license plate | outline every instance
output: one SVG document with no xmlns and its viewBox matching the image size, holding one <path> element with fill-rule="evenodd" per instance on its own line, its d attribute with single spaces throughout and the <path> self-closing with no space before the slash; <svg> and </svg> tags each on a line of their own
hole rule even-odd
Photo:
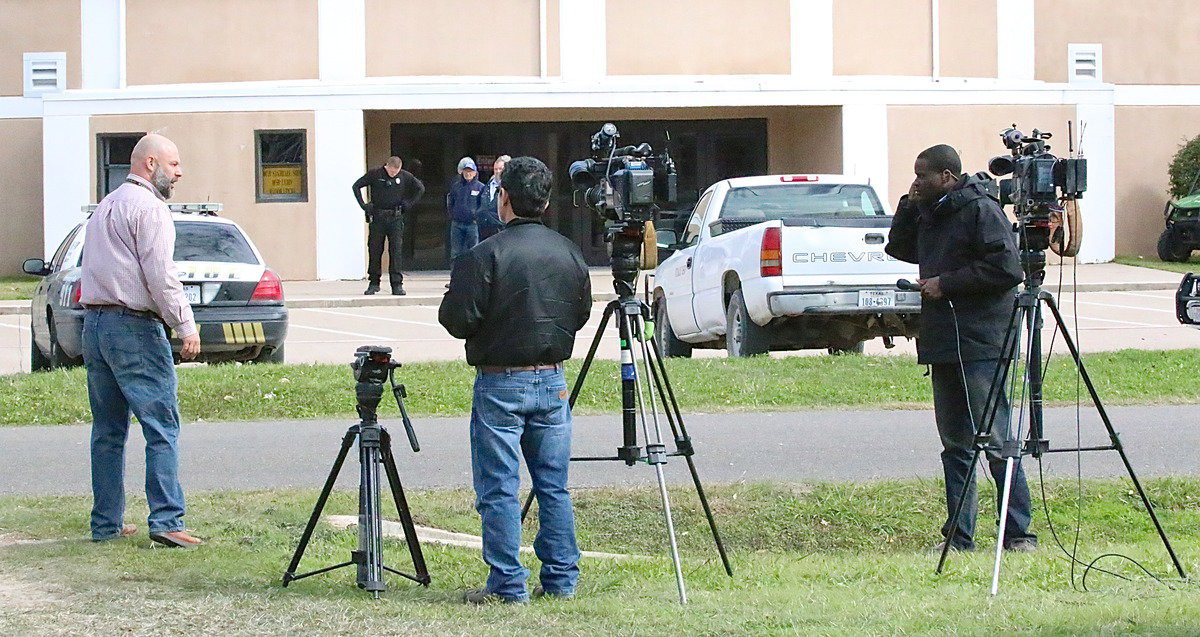
<svg viewBox="0 0 1200 637">
<path fill-rule="evenodd" d="M 202 303 L 201 286 L 193 284 L 186 284 L 183 286 L 186 299 L 189 304 L 197 305 Z"/>
<path fill-rule="evenodd" d="M 859 290 L 858 307 L 896 307 L 896 298 L 895 291 L 891 290 Z"/>
</svg>

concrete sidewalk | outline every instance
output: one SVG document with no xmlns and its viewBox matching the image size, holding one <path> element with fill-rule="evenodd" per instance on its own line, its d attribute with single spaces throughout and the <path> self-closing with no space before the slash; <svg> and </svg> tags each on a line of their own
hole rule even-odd
<svg viewBox="0 0 1200 637">
<path fill-rule="evenodd" d="M 406 296 L 398 297 L 385 293 L 364 297 L 365 281 L 288 281 L 283 284 L 288 307 L 307 308 L 423 305 L 439 305 L 450 275 L 448 271 L 423 271 L 405 275 Z M 1047 288 L 1055 294 L 1059 293 L 1058 282 L 1061 273 L 1063 282 L 1062 293 L 1070 293 L 1075 289 L 1081 292 L 1132 290 L 1172 290 L 1178 287 L 1182 275 L 1162 270 L 1110 263 L 1081 265 L 1073 272 L 1071 267 L 1048 266 L 1046 276 Z M 611 271 L 606 267 L 591 268 L 593 296 L 597 302 L 613 299 Z"/>
<path fill-rule="evenodd" d="M 292 308 L 333 308 L 387 306 L 437 306 L 441 301 L 449 275 L 449 271 L 419 271 L 405 274 L 405 296 L 394 296 L 386 291 L 372 296 L 362 295 L 367 284 L 365 280 L 313 281 L 284 281 L 284 291 L 288 306 Z M 1175 290 L 1183 275 L 1167 271 L 1111 263 L 1080 265 L 1073 271 L 1071 267 L 1048 266 L 1046 275 L 1047 289 L 1056 294 L 1060 293 L 1058 285 L 1060 274 L 1063 282 L 1061 293 L 1068 294 L 1075 288 L 1080 292 L 1142 290 Z M 591 273 L 594 301 L 607 301 L 614 298 L 611 271 L 606 267 L 593 267 Z M 29 314 L 29 301 L 0 301 L 0 315 Z M 386 280 L 383 287 L 387 290 Z"/>
</svg>

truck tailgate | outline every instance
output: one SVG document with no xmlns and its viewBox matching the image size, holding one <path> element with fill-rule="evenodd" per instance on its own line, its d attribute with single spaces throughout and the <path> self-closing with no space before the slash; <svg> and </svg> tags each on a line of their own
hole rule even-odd
<svg viewBox="0 0 1200 637">
<path fill-rule="evenodd" d="M 866 218 L 828 219 L 806 223 L 799 219 L 788 219 L 783 222 L 781 242 L 782 271 L 785 285 L 805 285 L 895 282 L 899 278 L 916 278 L 917 267 L 894 258 L 884 252 L 891 216 Z"/>
</svg>

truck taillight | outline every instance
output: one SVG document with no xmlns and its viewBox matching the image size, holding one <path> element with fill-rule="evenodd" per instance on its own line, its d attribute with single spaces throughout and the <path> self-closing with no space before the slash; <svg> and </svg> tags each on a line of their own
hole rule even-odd
<svg viewBox="0 0 1200 637">
<path fill-rule="evenodd" d="M 250 299 L 251 302 L 258 301 L 283 301 L 283 292 L 280 278 L 270 270 L 265 270 Z"/>
<path fill-rule="evenodd" d="M 760 256 L 760 273 L 762 277 L 775 276 L 782 276 L 781 245 L 781 227 L 775 226 L 766 228 L 762 237 Z"/>
</svg>

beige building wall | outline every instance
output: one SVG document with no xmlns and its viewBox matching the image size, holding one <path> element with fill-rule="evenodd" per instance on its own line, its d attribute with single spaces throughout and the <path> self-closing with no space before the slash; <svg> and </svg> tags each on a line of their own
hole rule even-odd
<svg viewBox="0 0 1200 637">
<path fill-rule="evenodd" d="M 67 63 L 67 88 L 76 89 L 82 86 L 80 0 L 0 0 L 0 96 L 23 95 L 23 54 L 27 52 L 65 52 Z"/>
<path fill-rule="evenodd" d="M 366 23 L 367 75 L 371 77 L 392 76 L 459 76 L 463 75 L 536 76 L 540 73 L 540 29 L 538 0 L 495 0 L 479 5 L 421 0 L 366 0 Z M 557 20 L 548 23 L 557 34 Z"/>
<path fill-rule="evenodd" d="M 945 77 L 970 77 L 993 78 L 997 77 L 997 13 L 995 0 L 943 0 L 940 4 L 940 74 Z"/>
<path fill-rule="evenodd" d="M 906 194 L 913 179 L 913 164 L 918 153 L 935 144 L 946 143 L 958 149 L 962 157 L 964 173 L 973 173 L 986 170 L 988 162 L 992 157 L 1008 153 L 997 134 L 1015 122 L 1021 130 L 1029 131 L 1036 127 L 1065 138 L 1066 122 L 1075 116 L 1075 107 L 1057 105 L 1035 106 L 994 105 L 980 106 L 938 105 L 916 105 L 912 106 L 891 106 L 888 110 L 889 200 L 893 206 L 902 194 Z"/>
<path fill-rule="evenodd" d="M 882 75 L 927 76 L 932 72 L 931 31 L 931 4 L 929 0 L 837 0 L 834 4 L 834 75 Z M 943 35 L 947 34 L 950 28 L 943 28 Z M 991 57 L 995 57 L 993 47 Z"/>
<path fill-rule="evenodd" d="M 1116 120 L 1116 254 L 1155 257 L 1157 240 L 1164 227 L 1162 213 L 1169 198 L 1168 167 L 1179 146 L 1200 133 L 1200 107 L 1116 107 Z"/>
<path fill-rule="evenodd" d="M 127 81 L 129 85 L 316 79 L 318 75 L 317 0 L 126 0 L 127 50 Z"/>
<path fill-rule="evenodd" d="M 640 0 L 607 0 L 607 71 L 609 75 L 710 74 L 790 74 L 790 2 L 786 0 L 658 0 L 651 2 Z"/>
<path fill-rule="evenodd" d="M 218 202 L 224 204 L 223 216 L 238 222 L 252 238 L 269 265 L 285 279 L 316 279 L 314 168 L 314 117 L 312 112 L 232 112 L 224 113 L 153 114 L 95 116 L 91 118 L 91 136 L 102 133 L 157 131 L 172 139 L 180 149 L 184 176 L 177 185 L 172 202 Z M 256 203 L 254 131 L 261 129 L 307 129 L 307 203 Z M 95 142 L 92 146 L 92 189 L 96 182 Z"/>
<path fill-rule="evenodd" d="M 4 140 L 5 153 L 0 153 L 0 235 L 0 277 L 21 274 L 23 261 L 28 258 L 47 258 L 51 255 L 43 255 L 43 208 L 42 123 L 40 119 L 0 119 L 0 139 Z"/>
<path fill-rule="evenodd" d="M 1129 84 L 1200 84 L 1200 8 L 1195 0 L 1160 0 L 1152 3 L 1134 2 L 1127 0 L 1036 0 L 1037 29 L 1036 36 L 1036 79 L 1054 82 L 1067 81 L 1067 44 L 1072 43 L 1101 43 L 1103 47 L 1103 80 L 1110 83 Z"/>
</svg>

